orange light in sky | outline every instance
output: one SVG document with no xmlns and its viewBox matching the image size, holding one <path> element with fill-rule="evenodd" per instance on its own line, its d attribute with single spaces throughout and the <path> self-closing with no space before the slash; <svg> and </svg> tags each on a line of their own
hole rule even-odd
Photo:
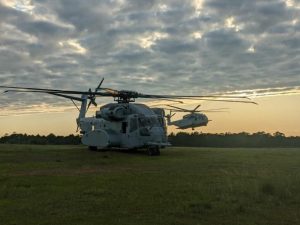
<svg viewBox="0 0 300 225">
<path fill-rule="evenodd" d="M 251 133 L 261 131 L 272 133 L 279 131 L 284 133 L 288 136 L 300 136 L 300 95 L 282 95 L 284 96 L 266 97 L 254 99 L 259 105 L 233 103 L 207 102 L 202 103 L 202 109 L 209 108 L 216 108 L 225 107 L 230 108 L 229 112 L 221 113 L 206 113 L 209 119 L 212 120 L 206 127 L 199 127 L 194 131 L 212 133 L 221 133 L 230 132 L 234 133 L 241 132 L 247 132 Z M 1 136 L 7 133 L 11 133 L 15 132 L 19 133 L 36 134 L 46 134 L 53 133 L 59 135 L 67 135 L 76 132 L 76 120 L 78 111 L 75 108 L 72 110 L 67 106 L 68 111 L 62 112 L 47 112 L 14 116 L 4 116 L 0 117 L 1 128 L 0 133 Z M 168 128 L 168 132 L 176 132 L 181 131 L 172 126 Z M 184 114 L 177 113 L 172 120 L 180 119 Z M 192 109 L 196 104 L 184 106 Z M 182 131 L 191 132 L 190 128 Z M 89 115 L 93 114 L 92 110 Z"/>
</svg>

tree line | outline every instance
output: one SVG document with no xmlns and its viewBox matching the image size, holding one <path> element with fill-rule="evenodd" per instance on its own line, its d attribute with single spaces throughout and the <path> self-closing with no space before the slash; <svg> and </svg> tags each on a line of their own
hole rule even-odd
<svg viewBox="0 0 300 225">
<path fill-rule="evenodd" d="M 271 134 L 264 132 L 259 132 L 250 134 L 245 132 L 237 133 L 223 133 L 219 134 L 203 133 L 196 132 L 190 133 L 180 132 L 176 134 L 172 133 L 169 136 L 169 142 L 174 146 L 201 147 L 300 147 L 300 137 L 297 136 L 287 137 L 282 133 L 278 132 Z M 0 138 L 0 143 L 11 144 L 29 144 L 52 145 L 77 145 L 81 144 L 81 138 L 79 135 L 57 136 L 53 134 L 45 135 L 31 135 L 14 133 L 12 134 L 7 134 Z"/>
<path fill-rule="evenodd" d="M 259 132 L 251 134 L 246 132 L 236 133 L 223 133 L 219 134 L 203 133 L 199 133 L 197 132 L 191 133 L 180 132 L 176 134 L 172 133 L 169 136 L 169 141 L 175 146 L 201 147 L 300 147 L 300 137 L 298 136 L 286 137 L 283 133 L 279 132 L 275 132 L 274 134 L 270 134 L 265 132 Z"/>
<path fill-rule="evenodd" d="M 73 134 L 66 136 L 57 136 L 53 134 L 52 133 L 46 136 L 44 135 L 31 135 L 14 133 L 10 135 L 6 134 L 0 138 L 0 143 L 5 144 L 29 144 L 50 145 L 76 145 L 81 144 L 81 139 L 79 135 L 73 135 Z"/>
</svg>

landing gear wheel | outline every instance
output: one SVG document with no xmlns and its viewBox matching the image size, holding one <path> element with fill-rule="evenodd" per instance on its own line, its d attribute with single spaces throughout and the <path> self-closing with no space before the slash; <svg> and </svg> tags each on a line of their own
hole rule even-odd
<svg viewBox="0 0 300 225">
<path fill-rule="evenodd" d="M 154 155 L 159 156 L 160 154 L 160 149 L 157 145 L 156 152 L 156 154 Z"/>
<path fill-rule="evenodd" d="M 91 151 L 97 151 L 97 147 L 95 146 L 90 146 L 87 148 Z"/>
<path fill-rule="evenodd" d="M 156 156 L 160 155 L 160 151 L 159 146 L 149 146 L 147 150 L 148 151 L 148 155 L 151 156 Z"/>
</svg>

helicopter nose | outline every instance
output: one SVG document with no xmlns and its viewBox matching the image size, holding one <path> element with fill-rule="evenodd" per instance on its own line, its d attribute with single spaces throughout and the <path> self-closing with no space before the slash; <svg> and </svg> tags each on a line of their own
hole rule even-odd
<svg viewBox="0 0 300 225">
<path fill-rule="evenodd" d="M 162 129 L 158 127 L 152 127 L 150 130 L 152 136 L 155 141 L 160 142 L 162 141 L 162 138 L 164 133 L 163 129 Z"/>
</svg>

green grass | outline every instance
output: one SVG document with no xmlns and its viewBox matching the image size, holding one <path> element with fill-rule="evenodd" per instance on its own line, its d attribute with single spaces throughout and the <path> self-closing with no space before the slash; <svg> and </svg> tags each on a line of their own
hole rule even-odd
<svg viewBox="0 0 300 225">
<path fill-rule="evenodd" d="M 104 152 L 91 152 L 80 146 L 42 146 L 20 145 L 0 145 L 0 224 L 6 225 L 15 224 L 25 225 L 29 224 L 40 225 L 68 224 L 73 225 L 111 224 L 130 225 L 139 224 L 164 225 L 173 224 L 226 224 L 230 225 L 239 224 L 247 225 L 260 224 L 265 225 L 300 224 L 300 149 L 225 149 L 203 148 L 170 148 L 163 150 L 160 157 L 149 157 L 145 154 L 139 153 Z"/>
</svg>

